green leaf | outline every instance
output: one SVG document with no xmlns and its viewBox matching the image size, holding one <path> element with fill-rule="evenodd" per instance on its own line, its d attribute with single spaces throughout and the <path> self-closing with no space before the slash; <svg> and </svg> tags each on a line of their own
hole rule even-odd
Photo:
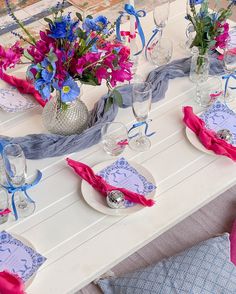
<svg viewBox="0 0 236 294">
<path fill-rule="evenodd" d="M 123 104 L 123 100 L 122 96 L 118 90 L 114 89 L 112 93 L 112 95 L 114 98 L 116 102 L 119 107 L 122 107 Z"/>
<path fill-rule="evenodd" d="M 76 13 L 77 18 L 81 21 L 83 21 L 83 17 L 82 17 L 81 13 L 77 12 Z"/>
<path fill-rule="evenodd" d="M 24 50 L 24 56 L 31 61 L 34 61 L 34 59 L 29 53 L 27 50 Z"/>
<path fill-rule="evenodd" d="M 91 15 L 87 15 L 86 18 L 93 19 L 93 16 Z"/>
<path fill-rule="evenodd" d="M 107 112 L 113 104 L 113 99 L 111 96 L 107 99 L 104 111 Z"/>
<path fill-rule="evenodd" d="M 62 102 L 61 104 L 61 108 L 64 112 L 65 111 L 68 109 L 68 104 Z"/>
<path fill-rule="evenodd" d="M 48 18 L 44 18 L 44 20 L 48 23 L 53 24 L 53 21 L 52 20 Z"/>
<path fill-rule="evenodd" d="M 52 63 L 56 62 L 58 59 L 55 53 L 51 52 L 49 52 L 48 56 L 48 60 Z"/>
</svg>

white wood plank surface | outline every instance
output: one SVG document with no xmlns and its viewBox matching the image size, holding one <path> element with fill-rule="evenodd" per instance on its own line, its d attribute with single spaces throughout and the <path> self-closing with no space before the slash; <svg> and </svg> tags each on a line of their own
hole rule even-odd
<svg viewBox="0 0 236 294">
<path fill-rule="evenodd" d="M 41 160 L 28 160 L 29 177 L 33 175 L 35 169 L 41 169 L 43 173 L 43 179 L 39 185 L 31 190 L 30 194 L 37 204 L 36 212 L 29 218 L 16 222 L 12 219 L 0 228 L 22 236 L 34 244 L 37 250 L 48 258 L 46 262 L 40 269 L 33 283 L 26 291 L 30 294 L 59 294 L 74 293 L 98 276 L 201 207 L 236 183 L 236 166 L 233 162 L 226 158 L 207 155 L 194 148 L 186 139 L 181 110 L 184 105 L 193 105 L 196 112 L 202 110 L 193 101 L 195 87 L 186 77 L 170 81 L 169 86 L 165 99 L 152 105 L 150 129 L 155 130 L 157 134 L 152 137 L 152 147 L 150 151 L 145 153 L 136 153 L 128 148 L 123 155 L 145 166 L 155 177 L 157 184 L 156 206 L 146 209 L 128 217 L 115 217 L 103 215 L 89 207 L 83 199 L 80 189 L 80 180 L 66 164 L 65 160 L 66 156 Z M 7 114 L 0 110 L 0 134 L 11 136 L 23 135 L 35 132 L 37 133 L 45 131 L 41 122 L 41 109 L 39 108 L 23 114 Z M 173 59 L 187 56 L 183 49 L 178 46 L 185 39 L 185 28 L 187 23 L 184 18 L 185 6 L 183 0 L 177 0 L 171 4 L 171 11 L 169 23 L 164 34 L 173 40 L 175 49 Z M 104 160 L 110 159 L 98 144 L 90 148 L 68 156 L 74 159 L 82 161 L 91 166 Z M 95 88 L 86 88 L 83 100 L 92 108 L 93 104 L 106 92 L 106 88 L 103 86 Z M 122 121 L 128 128 L 135 121 L 131 109 L 121 109 L 115 121 Z M 144 76 L 154 68 L 141 57 L 139 64 L 139 72 Z M 142 21 L 148 37 L 151 33 L 153 25 L 152 15 L 150 14 Z"/>
</svg>

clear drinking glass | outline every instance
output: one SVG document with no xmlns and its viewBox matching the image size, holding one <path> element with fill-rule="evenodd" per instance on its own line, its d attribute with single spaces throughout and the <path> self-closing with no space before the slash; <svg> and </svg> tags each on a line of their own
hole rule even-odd
<svg viewBox="0 0 236 294">
<path fill-rule="evenodd" d="M 153 16 L 156 27 L 160 28 L 159 29 L 163 30 L 167 23 L 169 15 L 170 5 L 170 0 L 153 0 L 154 5 Z"/>
<path fill-rule="evenodd" d="M 195 99 L 198 104 L 203 107 L 208 107 L 217 100 L 217 99 L 222 98 L 223 94 L 222 86 L 222 82 L 220 78 L 218 77 L 214 77 L 202 82 L 198 82 L 196 85 L 196 94 Z"/>
<path fill-rule="evenodd" d="M 119 122 L 108 122 L 103 126 L 101 131 L 102 137 L 102 141 L 104 150 L 110 155 L 113 156 L 117 156 L 121 154 L 124 150 L 128 143 L 128 137 L 127 130 L 124 124 L 123 124 Z"/>
<path fill-rule="evenodd" d="M 27 173 L 26 160 L 23 151 L 18 144 L 9 144 L 4 147 L 3 152 L 3 158 L 5 169 L 7 180 L 9 183 L 15 187 L 18 187 L 24 185 L 26 181 L 26 171 Z M 26 197 L 23 192 L 17 191 L 14 198 L 17 211 L 19 217 L 26 217 L 30 215 L 34 212 L 35 208 L 35 204 L 28 201 Z"/>
<path fill-rule="evenodd" d="M 227 75 L 234 74 L 232 75 L 236 76 L 236 49 L 230 46 L 231 41 L 229 38 L 227 46 L 224 52 L 224 57 L 223 61 L 225 70 Z M 228 79 L 228 84 L 225 95 L 225 100 L 226 102 L 230 102 L 234 100 L 236 97 L 236 79 L 235 79 L 232 77 Z M 227 81 L 227 79 L 224 80 Z"/>
<path fill-rule="evenodd" d="M 8 195 L 6 191 L 5 190 L 1 190 L 0 193 L 0 213 L 5 211 L 8 207 Z M 8 221 L 8 218 L 9 214 L 0 214 L 0 225 Z"/>
<path fill-rule="evenodd" d="M 154 48 L 150 51 L 150 58 L 152 62 L 154 64 L 159 66 L 164 65 L 170 62 L 172 56 L 173 50 L 173 42 L 169 39 L 165 38 L 161 38 Z"/>
<path fill-rule="evenodd" d="M 152 62 L 151 56 L 152 52 L 155 48 L 162 37 L 163 31 L 168 21 L 170 6 L 170 0 L 153 0 L 153 6 L 154 8 L 153 13 L 153 17 L 155 25 L 155 27 L 153 31 L 157 30 L 158 32 L 151 41 L 148 45 L 146 49 L 147 54 L 146 56 L 148 60 Z"/>
<path fill-rule="evenodd" d="M 142 82 L 144 83 L 137 83 L 133 84 L 133 88 L 132 97 L 133 101 L 132 105 L 132 109 L 137 122 L 144 122 L 147 120 L 151 107 L 152 95 L 152 91 L 151 84 L 146 82 Z M 140 126 L 138 135 L 129 140 L 129 146 L 133 149 L 137 151 L 144 151 L 148 150 L 151 146 L 151 143 L 147 136 L 143 134 L 142 130 L 142 126 Z"/>
</svg>

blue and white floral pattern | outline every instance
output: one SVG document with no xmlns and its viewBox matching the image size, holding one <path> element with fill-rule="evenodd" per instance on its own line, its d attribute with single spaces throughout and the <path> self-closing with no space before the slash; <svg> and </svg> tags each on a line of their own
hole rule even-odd
<svg viewBox="0 0 236 294">
<path fill-rule="evenodd" d="M 127 162 L 125 158 L 120 158 L 111 165 L 107 167 L 98 173 L 101 177 L 102 177 L 111 185 L 121 188 L 125 188 L 129 190 L 146 196 L 154 190 L 156 189 L 156 186 L 152 183 L 151 183 L 133 167 Z M 135 204 L 128 201 L 126 201 L 125 206 L 128 207 L 132 206 Z"/>
<path fill-rule="evenodd" d="M 204 121 L 205 123 L 207 128 L 216 132 L 223 129 L 227 129 L 231 132 L 233 136 L 232 141 L 232 145 L 236 145 L 236 113 L 232 110 L 225 104 L 220 102 L 221 101 L 218 101 L 213 104 L 200 116 Z"/>
<path fill-rule="evenodd" d="M 41 255 L 31 248 L 23 244 L 20 240 L 16 239 L 5 231 L 1 231 L 0 234 L 0 271 L 6 270 L 17 275 L 25 282 L 31 277 L 33 276 L 38 269 L 47 259 Z"/>
</svg>

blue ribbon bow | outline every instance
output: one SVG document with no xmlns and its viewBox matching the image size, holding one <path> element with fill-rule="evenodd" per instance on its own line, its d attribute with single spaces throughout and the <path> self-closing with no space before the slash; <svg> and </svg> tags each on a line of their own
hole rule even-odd
<svg viewBox="0 0 236 294">
<path fill-rule="evenodd" d="M 117 18 L 116 23 L 116 35 L 118 40 L 121 41 L 121 37 L 120 30 L 121 20 L 125 13 L 126 11 L 126 13 L 135 17 L 136 19 L 137 27 L 138 31 L 142 44 L 142 48 L 139 52 L 135 53 L 135 55 L 139 55 L 143 50 L 145 46 L 145 37 L 141 24 L 139 17 L 144 17 L 146 16 L 146 12 L 143 10 L 135 10 L 133 6 L 129 4 L 125 4 L 124 9 L 125 12 L 120 13 L 122 14 Z"/>
<path fill-rule="evenodd" d="M 37 169 L 37 173 L 36 177 L 32 183 L 28 184 L 27 183 L 21 186 L 17 187 L 13 186 L 9 181 L 8 184 L 9 185 L 1 185 L 2 187 L 6 189 L 9 194 L 13 194 L 12 195 L 11 199 L 13 212 L 15 217 L 15 220 L 18 220 L 18 215 L 15 203 L 15 193 L 19 191 L 24 193 L 26 197 L 30 203 L 35 203 L 30 197 L 27 192 L 27 190 L 38 184 L 42 177 L 42 173 L 38 170 Z"/>
<path fill-rule="evenodd" d="M 129 136 L 129 133 L 134 129 L 143 125 L 145 125 L 145 136 L 149 137 L 153 136 L 156 132 L 153 132 L 149 134 L 147 134 L 148 130 L 148 126 L 149 127 L 147 122 L 145 120 L 144 122 L 140 122 L 133 124 L 133 125 L 128 131 L 128 135 L 129 139 L 131 139 L 137 136 L 138 136 L 138 134 L 132 135 L 134 136 Z"/>
<path fill-rule="evenodd" d="M 226 80 L 225 85 L 224 97 L 225 96 L 226 96 L 228 85 L 230 77 L 231 78 L 235 79 L 236 81 L 236 70 L 235 72 L 225 75 L 221 78 L 224 80 Z M 229 88 L 235 90 L 236 88 L 236 87 L 231 87 Z"/>
<path fill-rule="evenodd" d="M 147 54 L 147 52 L 152 41 L 158 33 L 160 30 L 158 27 L 156 27 L 153 29 L 153 33 L 146 46 L 145 51 L 145 55 L 146 59 L 148 59 Z"/>
</svg>

